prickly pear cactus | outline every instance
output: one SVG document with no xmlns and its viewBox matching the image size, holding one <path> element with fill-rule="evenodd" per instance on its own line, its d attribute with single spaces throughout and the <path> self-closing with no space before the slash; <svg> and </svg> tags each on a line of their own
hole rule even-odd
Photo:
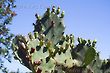
<svg viewBox="0 0 110 73">
<path fill-rule="evenodd" d="M 13 41 L 12 47 L 15 55 L 15 58 L 20 61 L 23 65 L 30 69 L 33 73 L 96 73 L 98 72 L 103 73 L 102 71 L 104 70 L 104 72 L 106 71 L 105 68 L 106 64 L 104 62 L 103 66 L 102 63 L 97 54 L 95 47 L 96 42 L 94 39 L 93 43 L 91 40 L 87 40 L 80 38 L 78 38 L 78 45 L 75 46 L 74 43 L 74 35 L 70 34 L 71 35 L 65 35 L 64 32 L 64 27 L 65 29 L 63 22 L 64 12 L 61 13 L 61 15 L 59 15 L 60 13 L 60 8 L 58 7 L 56 11 L 55 7 L 54 5 L 51 11 L 50 8 L 47 8 L 47 10 L 44 14 L 43 17 L 41 17 L 37 14 L 35 15 L 37 19 L 36 22 L 37 23 L 33 23 L 34 27 L 34 31 L 33 33 L 29 33 L 28 36 L 18 35 L 17 35 Z M 108 66 L 107 69 L 109 68 Z M 107 63 L 108 65 L 108 62 Z"/>
</svg>

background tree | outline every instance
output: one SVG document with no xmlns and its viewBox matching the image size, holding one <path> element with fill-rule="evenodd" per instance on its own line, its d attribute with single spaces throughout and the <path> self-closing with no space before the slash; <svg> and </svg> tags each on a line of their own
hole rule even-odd
<svg viewBox="0 0 110 73">
<path fill-rule="evenodd" d="M 11 52 L 11 42 L 12 38 L 14 35 L 13 34 L 9 32 L 8 25 L 10 25 L 13 18 L 16 14 L 13 10 L 16 6 L 15 4 L 14 6 L 14 2 L 16 1 L 12 0 L 0 0 L 0 68 L 3 72 L 6 71 L 6 68 L 3 67 L 3 60 L 2 59 L 4 58 L 8 60 L 10 63 L 11 61 L 11 55 L 12 57 L 10 50 Z"/>
</svg>

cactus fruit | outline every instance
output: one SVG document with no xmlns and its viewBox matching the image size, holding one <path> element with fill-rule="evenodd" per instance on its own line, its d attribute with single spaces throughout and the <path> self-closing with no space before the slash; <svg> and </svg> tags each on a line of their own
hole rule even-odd
<svg viewBox="0 0 110 73">
<path fill-rule="evenodd" d="M 37 19 L 36 22 L 35 24 L 34 22 L 34 31 L 33 33 L 29 33 L 27 37 L 20 35 L 16 36 L 14 40 L 12 41 L 14 42 L 12 46 L 15 56 L 20 62 L 28 68 L 34 73 L 98 73 L 98 72 L 102 73 L 101 68 L 105 70 L 105 66 L 109 69 L 110 62 L 107 62 L 107 64 L 104 63 L 103 66 L 100 59 L 97 54 L 95 47 L 96 42 L 94 39 L 93 43 L 91 40 L 87 40 L 80 38 L 78 38 L 78 45 L 75 46 L 74 43 L 74 37 L 72 34 L 68 35 L 65 35 L 64 32 L 65 26 L 64 28 L 63 22 L 64 12 L 61 13 L 61 16 L 58 16 L 60 12 L 60 8 L 58 7 L 57 11 L 55 8 L 55 6 L 54 5 L 51 12 L 49 7 L 42 18 L 39 18 L 38 14 L 35 15 Z M 104 65 L 104 69 L 103 67 Z"/>
<path fill-rule="evenodd" d="M 60 12 L 60 8 L 59 6 L 56 12 L 56 14 L 59 14 Z"/>
</svg>

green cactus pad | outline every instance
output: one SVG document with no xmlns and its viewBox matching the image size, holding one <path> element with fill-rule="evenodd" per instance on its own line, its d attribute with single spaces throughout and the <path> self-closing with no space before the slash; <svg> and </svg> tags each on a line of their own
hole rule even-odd
<svg viewBox="0 0 110 73">
<path fill-rule="evenodd" d="M 47 39 L 53 42 L 52 46 L 53 45 L 54 45 L 58 42 L 62 35 L 64 31 L 65 27 L 63 23 L 63 18 L 60 18 L 59 14 L 56 12 L 50 12 L 50 11 L 49 7 L 46 12 L 45 12 L 43 17 L 39 20 L 37 19 L 36 23 L 34 25 L 35 28 L 34 31 L 38 31 L 37 32 L 45 34 Z M 52 8 L 55 9 L 55 7 Z"/>
</svg>

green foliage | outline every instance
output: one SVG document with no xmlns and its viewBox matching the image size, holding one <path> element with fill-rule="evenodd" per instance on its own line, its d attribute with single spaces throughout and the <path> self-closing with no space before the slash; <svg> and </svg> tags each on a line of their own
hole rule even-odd
<svg viewBox="0 0 110 73">
<path fill-rule="evenodd" d="M 0 0 L 0 61 L 1 61 L 3 62 L 0 62 L 0 70 L 1 70 L 5 73 L 7 73 L 7 70 L 3 65 L 4 62 L 1 60 L 4 58 L 8 60 L 10 63 L 11 61 L 11 56 L 9 51 L 11 50 L 11 45 L 12 39 L 14 35 L 10 33 L 8 28 L 6 27 L 9 25 L 10 25 L 13 18 L 16 14 L 13 10 L 16 6 L 14 4 L 14 0 Z"/>
<path fill-rule="evenodd" d="M 0 3 L 0 48 L 1 46 L 0 50 L 4 49 L 2 48 L 9 49 L 10 49 L 10 42 L 13 36 L 13 34 L 9 33 L 9 28 L 8 30 L 7 25 L 9 25 L 12 20 L 12 18 L 17 14 L 11 9 L 15 8 L 14 1 L 15 0 L 1 0 Z M 7 50 L 7 51 L 8 51 L 9 50 Z M 3 51 L 1 51 L 1 52 L 2 52 Z"/>
<path fill-rule="evenodd" d="M 105 73 L 109 70 L 110 62 L 110 61 L 102 63 L 102 60 L 100 60 L 99 55 L 95 49 L 96 40 L 95 40 L 92 42 L 91 40 L 87 40 L 80 38 L 78 38 L 78 44 L 76 45 L 74 45 L 74 35 L 70 34 L 71 35 L 66 35 L 64 34 L 64 30 L 65 28 L 63 23 L 64 11 L 59 16 L 60 12 L 60 8 L 58 6 L 57 11 L 54 5 L 52 8 L 52 10 L 49 9 L 51 8 L 47 8 L 47 10 L 42 17 L 37 14 L 35 15 L 37 19 L 36 22 L 37 23 L 33 23 L 34 27 L 34 31 L 33 33 L 29 33 L 28 36 L 18 35 L 13 39 L 12 47 L 15 55 L 15 58 L 21 62 L 21 64 L 22 64 L 28 68 L 34 73 Z"/>
</svg>

